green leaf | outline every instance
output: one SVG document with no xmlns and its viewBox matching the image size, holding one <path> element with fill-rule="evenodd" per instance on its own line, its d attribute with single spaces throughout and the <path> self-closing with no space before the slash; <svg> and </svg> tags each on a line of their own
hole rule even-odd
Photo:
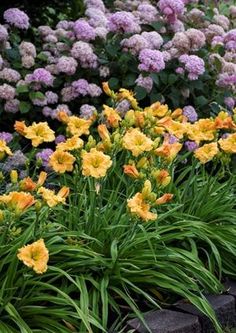
<svg viewBox="0 0 236 333">
<path fill-rule="evenodd" d="M 37 56 L 37 58 L 43 61 L 47 61 L 48 57 L 43 53 L 39 53 Z"/>
<path fill-rule="evenodd" d="M 110 78 L 108 81 L 109 87 L 113 90 L 118 89 L 119 87 L 119 79 L 118 79 L 114 77 Z"/>
<path fill-rule="evenodd" d="M 155 82 L 156 87 L 158 87 L 160 83 L 159 77 L 157 73 L 151 73 L 150 76 L 153 80 L 154 84 Z"/>
<path fill-rule="evenodd" d="M 208 104 L 208 100 L 207 98 L 203 96 L 200 96 L 196 98 L 195 101 L 196 105 L 201 107 L 202 106 L 206 105 Z"/>
<path fill-rule="evenodd" d="M 168 74 L 166 72 L 162 71 L 159 75 L 161 82 L 165 84 L 168 84 Z"/>
<path fill-rule="evenodd" d="M 19 93 L 25 93 L 29 91 L 29 87 L 26 85 L 20 85 L 16 87 L 16 92 Z"/>
<path fill-rule="evenodd" d="M 36 99 L 44 100 L 45 96 L 42 92 L 30 92 L 29 97 L 31 100 L 32 101 Z"/>
<path fill-rule="evenodd" d="M 135 94 L 135 96 L 138 101 L 143 99 L 147 96 L 147 92 L 146 89 L 142 88 L 144 87 L 136 86 L 134 90 Z"/>
<path fill-rule="evenodd" d="M 125 86 L 130 87 L 134 85 L 135 84 L 136 76 L 135 74 L 131 73 L 129 73 L 122 82 L 122 85 Z"/>
<path fill-rule="evenodd" d="M 170 74 L 168 77 L 168 84 L 172 85 L 178 80 L 178 76 L 174 74 Z"/>
<path fill-rule="evenodd" d="M 29 112 L 31 108 L 31 104 L 29 102 L 21 101 L 19 107 L 19 109 L 22 114 L 27 113 Z"/>
<path fill-rule="evenodd" d="M 149 25 L 155 29 L 153 30 L 159 31 L 164 25 L 164 23 L 159 21 L 155 22 L 154 22 Z"/>
</svg>

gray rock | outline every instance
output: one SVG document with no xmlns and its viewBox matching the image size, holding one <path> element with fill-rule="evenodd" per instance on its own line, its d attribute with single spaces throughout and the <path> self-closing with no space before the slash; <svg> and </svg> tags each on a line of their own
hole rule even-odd
<svg viewBox="0 0 236 333">
<path fill-rule="evenodd" d="M 201 327 L 197 316 L 192 315 L 174 311 L 166 310 L 159 310 L 157 311 L 150 312 L 144 315 L 145 320 L 147 325 L 152 333 L 201 333 Z M 127 322 L 130 329 L 135 329 L 135 332 L 144 333 L 149 333 L 148 329 L 143 325 L 139 319 L 134 319 Z"/>
<path fill-rule="evenodd" d="M 233 296 L 227 295 L 211 295 L 206 297 L 209 302 L 213 308 L 215 312 L 219 322 L 223 327 L 231 327 L 235 325 L 235 301 Z M 215 330 L 209 318 L 202 313 L 194 306 L 188 303 L 180 302 L 176 307 L 176 309 L 193 315 L 198 316 L 200 322 L 202 327 L 202 333 L 214 333 Z"/>
</svg>

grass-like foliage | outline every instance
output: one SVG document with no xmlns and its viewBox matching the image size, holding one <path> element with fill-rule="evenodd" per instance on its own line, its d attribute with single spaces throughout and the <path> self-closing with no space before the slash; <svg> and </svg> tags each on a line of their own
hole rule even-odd
<svg viewBox="0 0 236 333">
<path fill-rule="evenodd" d="M 80 333 L 125 332 L 128 317 L 136 316 L 147 326 L 142 316 L 143 312 L 172 304 L 183 298 L 193 304 L 213 321 L 217 333 L 223 333 L 213 310 L 204 296 L 209 293 L 221 293 L 224 289 L 222 283 L 224 276 L 236 276 L 236 266 L 234 260 L 236 254 L 235 235 L 236 212 L 234 200 L 236 184 L 230 162 L 235 149 L 235 116 L 222 111 L 217 117 L 203 119 L 190 123 L 181 109 L 169 110 L 168 106 L 155 103 L 144 109 L 140 108 L 132 92 L 122 89 L 117 94 L 104 82 L 104 90 L 110 97 L 110 106 L 104 104 L 102 113 L 85 119 L 69 115 L 63 109 L 58 116 L 59 128 L 54 131 L 44 122 L 29 124 L 23 121 L 16 121 L 14 137 L 10 142 L 0 140 L 1 155 L 3 169 L 0 202 L 0 281 L 1 285 L 0 300 L 0 333 L 60 333 L 75 332 Z M 17 171 L 17 158 L 13 154 L 16 145 L 25 144 L 30 139 L 33 148 L 27 146 L 22 168 Z M 122 115 L 118 113 L 116 105 L 127 98 L 134 108 Z M 53 143 L 57 133 L 66 135 L 61 142 Z M 50 143 L 53 149 L 40 150 L 38 146 Z M 9 158 L 16 168 L 9 172 Z M 21 177 L 21 171 L 28 172 L 28 177 Z M 45 151 L 51 155 L 45 159 Z M 42 171 L 43 166 L 48 172 Z"/>
<path fill-rule="evenodd" d="M 0 331 L 8 333 L 20 332 L 24 333 L 39 332 L 107 332 L 110 326 L 124 328 L 122 321 L 131 311 L 142 320 L 141 311 L 165 305 L 178 296 L 186 298 L 209 316 L 220 330 L 210 306 L 204 298 L 203 293 L 217 293 L 223 289 L 219 279 L 223 273 L 235 275 L 236 269 L 234 261 L 236 252 L 235 237 L 235 210 L 232 189 L 233 177 L 221 184 L 216 177 L 211 177 L 201 170 L 190 169 L 184 180 L 178 179 L 170 186 L 174 189 L 177 200 L 160 214 L 156 222 L 142 224 L 127 217 L 125 198 L 134 191 L 131 180 L 128 187 L 126 178 L 118 175 L 103 181 L 99 193 L 94 182 L 80 178 L 74 180 L 73 194 L 67 207 L 54 208 L 49 217 L 46 209 L 37 214 L 31 212 L 19 221 L 14 222 L 16 228 L 23 228 L 20 236 L 1 234 L 1 310 Z M 44 238 L 50 253 L 49 268 L 43 276 L 37 276 L 19 262 L 16 256 L 17 250 L 24 245 L 40 238 Z"/>
</svg>

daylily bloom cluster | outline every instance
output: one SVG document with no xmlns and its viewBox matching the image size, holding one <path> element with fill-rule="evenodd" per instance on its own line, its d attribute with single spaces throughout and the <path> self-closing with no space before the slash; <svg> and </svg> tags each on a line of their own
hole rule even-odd
<svg viewBox="0 0 236 333">
<path fill-rule="evenodd" d="M 114 169 L 118 167 L 121 172 L 135 181 L 140 188 L 153 187 L 153 191 L 151 196 L 138 192 L 132 198 L 128 198 L 128 208 L 131 213 L 144 220 L 153 220 L 157 213 L 152 213 L 151 208 L 172 199 L 172 195 L 164 192 L 171 180 L 172 166 L 176 158 L 187 150 L 192 151 L 195 158 L 203 164 L 213 160 L 221 159 L 223 155 L 227 157 L 236 152 L 236 130 L 235 115 L 231 115 L 225 111 L 221 111 L 217 116 L 193 121 L 193 116 L 189 116 L 190 110 L 178 108 L 171 111 L 167 105 L 156 102 L 145 108 L 140 107 L 133 92 L 122 88 L 117 92 L 111 90 L 107 82 L 103 82 L 103 89 L 110 98 L 110 105 L 103 105 L 103 110 L 101 114 L 93 114 L 87 119 L 81 118 L 75 115 L 68 115 L 66 111 L 62 109 L 57 115 L 57 119 L 61 125 L 60 131 L 64 130 L 64 137 L 55 144 L 55 149 L 50 151 L 46 168 L 59 174 L 70 172 L 79 168 L 82 177 L 91 177 L 98 181 L 113 174 Z M 47 123 L 34 123 L 28 126 L 23 122 L 16 121 L 15 130 L 24 137 L 31 140 L 32 146 L 36 148 L 43 143 L 55 141 L 56 134 Z M 56 194 L 51 190 L 44 188 L 40 180 L 40 187 L 28 177 L 20 181 L 20 189 L 26 191 L 37 190 L 37 194 L 51 207 L 59 203 L 64 203 L 69 191 L 64 187 Z M 130 108 L 125 112 L 120 112 L 119 107 L 125 100 Z M 122 161 L 118 163 L 118 157 L 123 154 Z M 41 153 L 36 149 L 36 156 Z"/>
<path fill-rule="evenodd" d="M 34 205 L 41 206 L 40 202 L 47 205 L 49 207 L 53 207 L 59 204 L 64 204 L 69 193 L 69 187 L 63 186 L 56 194 L 54 190 L 48 189 L 43 186 L 45 182 L 47 177 L 47 173 L 43 171 L 40 172 L 37 182 L 35 182 L 31 177 L 26 177 L 20 180 L 18 178 L 18 174 L 16 170 L 12 170 L 10 176 L 12 184 L 15 190 L 0 196 L 0 205 L 5 209 L 15 214 L 15 216 L 19 216 L 25 212 L 29 208 Z"/>
</svg>

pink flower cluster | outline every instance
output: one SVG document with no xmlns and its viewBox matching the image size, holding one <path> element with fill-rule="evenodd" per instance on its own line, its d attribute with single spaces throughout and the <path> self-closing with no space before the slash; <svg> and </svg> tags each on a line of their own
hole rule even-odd
<svg viewBox="0 0 236 333">
<path fill-rule="evenodd" d="M 197 80 L 199 76 L 203 74 L 205 71 L 205 65 L 203 59 L 195 55 L 183 55 L 179 57 L 179 59 L 180 63 L 184 65 L 183 71 L 187 71 L 189 80 Z"/>
</svg>

